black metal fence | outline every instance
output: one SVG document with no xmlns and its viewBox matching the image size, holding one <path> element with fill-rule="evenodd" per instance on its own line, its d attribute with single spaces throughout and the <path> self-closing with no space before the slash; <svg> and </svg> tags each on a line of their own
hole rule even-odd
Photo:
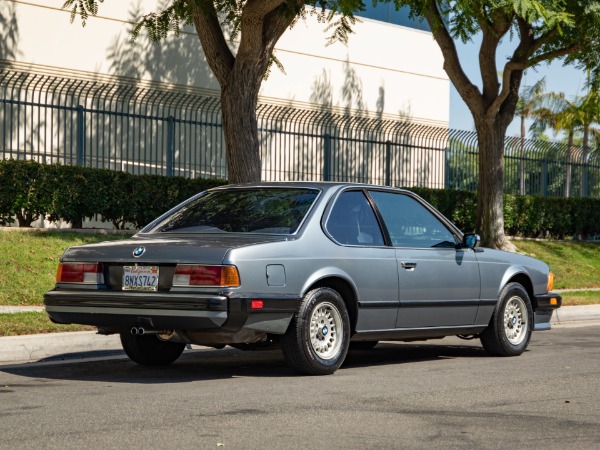
<svg viewBox="0 0 600 450">
<path fill-rule="evenodd" d="M 96 80 L 79 80 L 15 71 L 3 66 L 0 70 L 0 152 L 3 158 L 32 159 L 46 163 L 75 164 L 130 172 L 136 174 L 146 173 L 188 177 L 227 178 L 219 98 L 208 92 L 197 89 L 164 89 L 148 83 L 141 85 L 133 80 L 112 84 Z M 377 118 L 358 111 L 347 114 L 325 107 L 318 109 L 301 109 L 263 103 L 258 106 L 258 115 L 264 180 L 339 180 L 398 186 L 476 190 L 478 173 L 477 137 L 474 132 L 460 131 Z M 505 192 L 548 196 L 585 196 L 600 197 L 600 152 L 571 148 L 561 143 L 507 138 L 505 142 Z"/>
</svg>

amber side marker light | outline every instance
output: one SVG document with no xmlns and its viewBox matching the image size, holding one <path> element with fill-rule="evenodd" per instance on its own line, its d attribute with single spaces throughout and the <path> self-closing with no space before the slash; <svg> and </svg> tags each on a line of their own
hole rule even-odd
<svg viewBox="0 0 600 450">
<path fill-rule="evenodd" d="M 549 272 L 547 287 L 547 291 L 549 292 L 553 290 L 554 284 L 554 276 L 553 272 Z M 557 300 L 555 299 L 554 299 L 555 301 Z"/>
<path fill-rule="evenodd" d="M 557 305 L 558 303 L 558 299 L 556 298 L 550 298 L 549 302 L 551 306 L 552 305 Z"/>
</svg>

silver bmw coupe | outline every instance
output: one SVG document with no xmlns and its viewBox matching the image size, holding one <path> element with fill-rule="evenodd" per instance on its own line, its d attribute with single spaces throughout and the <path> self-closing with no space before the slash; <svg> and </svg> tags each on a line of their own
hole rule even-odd
<svg viewBox="0 0 600 450">
<path fill-rule="evenodd" d="M 552 311 L 561 305 L 561 296 L 552 293 L 553 276 L 546 264 L 530 257 L 480 247 L 478 235 L 464 234 L 423 199 L 408 191 L 387 187 L 342 183 L 291 182 L 230 185 L 202 192 L 162 215 L 128 240 L 70 247 L 61 258 L 55 288 L 44 296 L 46 310 L 53 322 L 95 325 L 101 334 L 119 333 L 125 353 L 138 364 L 161 365 L 173 363 L 190 343 L 220 348 L 226 345 L 247 349 L 279 345 L 288 364 L 299 372 L 310 374 L 331 374 L 341 366 L 350 347 L 368 349 L 382 340 L 423 340 L 453 335 L 480 339 L 485 350 L 491 355 L 512 356 L 525 352 L 533 330 L 548 329 Z"/>
</svg>

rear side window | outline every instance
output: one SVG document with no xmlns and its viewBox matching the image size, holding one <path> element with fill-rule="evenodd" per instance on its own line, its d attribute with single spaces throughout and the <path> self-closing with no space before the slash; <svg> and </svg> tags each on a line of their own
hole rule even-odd
<svg viewBox="0 0 600 450">
<path fill-rule="evenodd" d="M 369 191 L 371 196 L 375 202 L 387 228 L 393 247 L 409 247 L 418 248 L 439 247 L 454 248 L 457 243 L 453 233 L 430 211 L 423 205 L 413 198 L 407 195 L 380 191 Z"/>
<path fill-rule="evenodd" d="M 292 188 L 256 188 L 240 189 L 235 189 L 211 191 L 180 208 L 153 228 L 150 232 L 210 233 L 217 232 L 248 233 L 277 234 L 291 234 L 295 233 L 320 192 L 314 189 Z"/>
<path fill-rule="evenodd" d="M 346 191 L 339 196 L 334 204 L 326 223 L 326 229 L 334 240 L 341 244 L 351 245 L 384 246 L 384 240 L 378 223 L 374 213 L 370 205 L 362 191 Z"/>
</svg>

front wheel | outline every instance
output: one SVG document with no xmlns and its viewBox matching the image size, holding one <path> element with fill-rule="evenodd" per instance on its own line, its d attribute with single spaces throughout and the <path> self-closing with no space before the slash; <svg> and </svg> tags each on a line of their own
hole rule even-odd
<svg viewBox="0 0 600 450">
<path fill-rule="evenodd" d="M 318 375 L 324 375 L 334 373 L 342 364 L 348 351 L 350 335 L 350 321 L 346 306 L 338 292 L 330 288 L 322 287 L 308 292 L 304 298 L 285 335 L 282 336 L 281 345 L 286 362 L 294 369 L 305 374 Z"/>
<path fill-rule="evenodd" d="M 533 323 L 533 311 L 527 291 L 519 283 L 509 283 L 502 291 L 488 328 L 481 335 L 481 343 L 488 354 L 499 356 L 517 356 L 525 351 L 531 338 Z"/>
<path fill-rule="evenodd" d="M 127 333 L 121 333 L 120 337 L 123 348 L 128 357 L 133 361 L 139 364 L 144 365 L 162 366 L 170 364 L 176 360 L 182 353 L 185 347 L 184 343 L 169 342 L 160 340 L 155 334 L 145 335 L 134 335 Z"/>
</svg>

